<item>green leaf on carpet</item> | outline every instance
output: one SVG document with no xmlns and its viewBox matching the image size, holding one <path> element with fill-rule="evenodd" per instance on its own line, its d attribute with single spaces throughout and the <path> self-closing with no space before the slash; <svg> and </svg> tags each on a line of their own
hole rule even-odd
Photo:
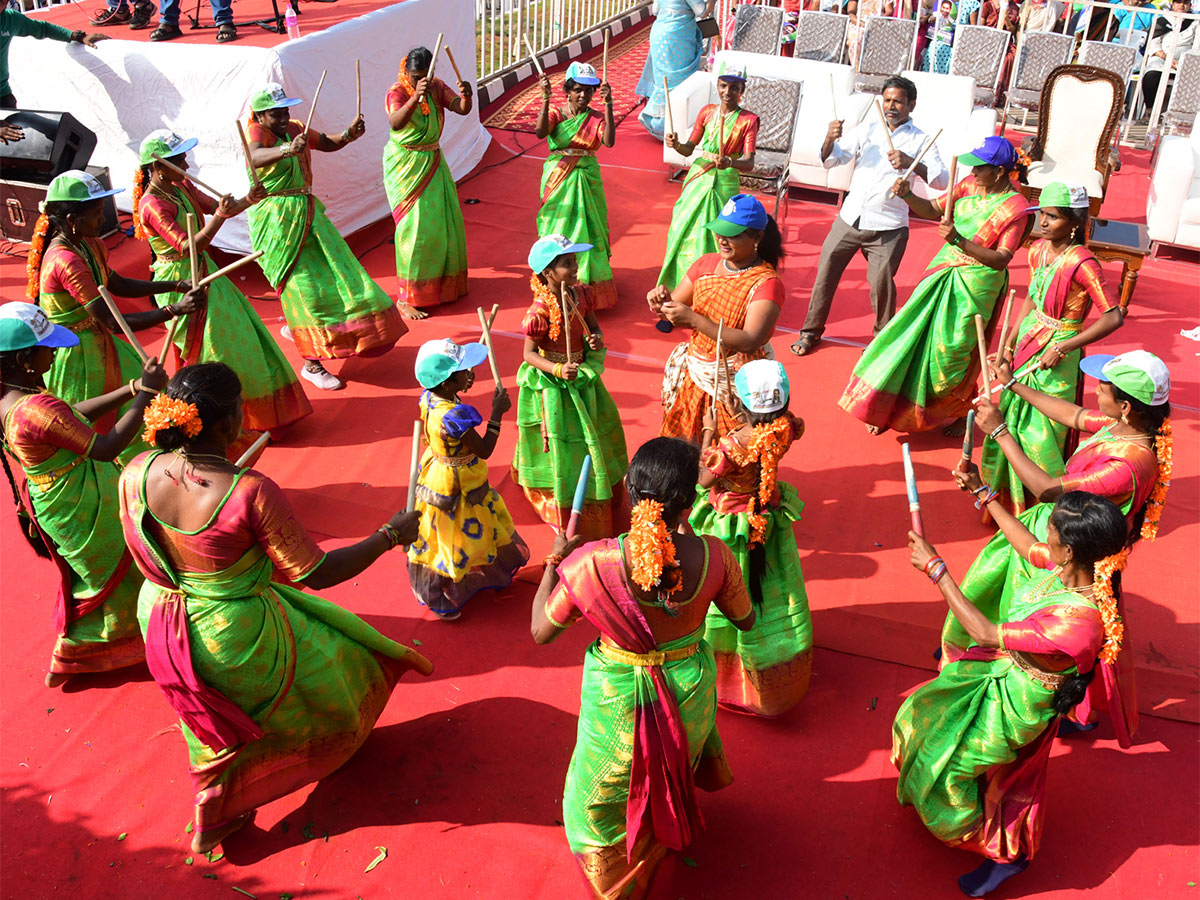
<svg viewBox="0 0 1200 900">
<path fill-rule="evenodd" d="M 123 841 L 127 838 L 127 833 L 123 832 L 123 833 L 119 834 L 117 838 L 118 841 Z"/>
<path fill-rule="evenodd" d="M 284 893 L 280 895 L 280 900 L 293 900 L 293 895 L 289 893 Z"/>
<path fill-rule="evenodd" d="M 207 873 L 202 876 L 206 879 L 217 880 L 218 876 L 215 874 Z"/>
<path fill-rule="evenodd" d="M 377 846 L 375 849 L 380 852 L 378 854 L 365 869 L 365 873 L 369 873 L 387 858 L 388 852 L 386 848 L 382 846 Z"/>
<path fill-rule="evenodd" d="M 233 890 L 234 890 L 248 897 L 254 898 L 256 899 L 256 895 L 249 892 L 236 886 L 232 886 Z"/>
<path fill-rule="evenodd" d="M 413 638 L 411 643 L 415 646 L 421 646 L 423 645 L 421 641 L 417 638 Z"/>
<path fill-rule="evenodd" d="M 223 852 L 212 850 L 205 855 L 210 863 L 214 863 L 220 861 L 224 856 Z"/>
<path fill-rule="evenodd" d="M 184 864 L 188 866 L 192 866 L 194 862 L 194 857 L 189 856 L 184 859 Z"/>
<path fill-rule="evenodd" d="M 312 828 L 315 823 L 310 821 L 303 826 L 302 835 L 305 839 L 313 839 L 315 835 L 312 831 Z"/>
<path fill-rule="evenodd" d="M 192 833 L 194 830 L 194 822 L 190 821 L 185 828 L 185 833 Z"/>
<path fill-rule="evenodd" d="M 697 862 L 693 859 L 689 857 L 685 856 L 681 860 L 688 866 L 694 868 L 698 868 L 699 866 Z"/>
</svg>

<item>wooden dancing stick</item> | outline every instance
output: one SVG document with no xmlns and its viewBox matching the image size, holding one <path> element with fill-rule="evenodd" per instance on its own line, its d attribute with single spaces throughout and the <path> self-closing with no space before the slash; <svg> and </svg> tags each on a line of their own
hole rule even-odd
<svg viewBox="0 0 1200 900">
<path fill-rule="evenodd" d="M 603 83 L 607 83 L 607 68 L 609 45 L 610 29 L 605 28 L 603 34 L 603 50 L 601 79 Z"/>
<path fill-rule="evenodd" d="M 944 205 L 942 217 L 942 222 L 946 224 L 951 224 L 953 220 L 954 192 L 956 186 L 957 172 L 957 157 L 953 157 L 951 161 L 949 172 L 949 184 L 944 199 Z"/>
<path fill-rule="evenodd" d="M 981 373 L 983 381 L 983 386 L 985 395 L 990 396 L 992 392 L 990 377 L 987 366 L 987 344 L 984 329 L 982 315 L 976 314 L 974 318 L 977 336 L 979 356 L 981 363 Z"/>
<path fill-rule="evenodd" d="M 670 103 L 668 82 L 665 74 L 663 77 L 664 97 L 664 101 L 668 126 L 667 133 L 675 133 L 675 128 L 673 119 L 673 115 Z"/>
<path fill-rule="evenodd" d="M 959 471 L 966 472 L 972 460 L 974 441 L 974 431 L 976 415 L 976 411 L 972 409 L 968 411 L 966 419 L 966 428 L 964 436 L 962 451 L 962 457 L 958 467 Z"/>
<path fill-rule="evenodd" d="M 531 45 L 527 36 L 523 32 L 522 38 L 533 65 L 540 77 L 546 74 Z"/>
<path fill-rule="evenodd" d="M 883 127 L 883 132 L 890 152 L 895 149 L 891 138 L 891 130 L 888 124 L 881 105 L 880 101 L 876 98 L 875 105 Z"/>
<path fill-rule="evenodd" d="M 445 52 L 450 62 L 455 73 L 456 79 L 459 82 L 463 82 L 464 80 L 453 55 L 451 48 L 447 45 L 445 49 Z"/>
<path fill-rule="evenodd" d="M 126 338 L 139 356 L 144 365 L 150 358 L 137 339 L 134 333 L 121 313 L 107 287 L 99 285 L 98 290 L 107 307 Z"/>
<path fill-rule="evenodd" d="M 314 98 L 311 105 L 309 116 L 305 125 L 303 134 L 307 134 L 312 122 L 320 92 L 328 71 L 324 70 L 323 71 L 316 90 L 314 94 Z"/>
<path fill-rule="evenodd" d="M 444 33 L 439 33 L 437 39 L 427 74 L 427 78 L 432 85 L 435 69 L 441 50 L 444 38 Z"/>
<path fill-rule="evenodd" d="M 927 153 L 934 145 L 941 134 L 943 129 L 939 128 L 936 134 L 924 145 L 919 153 L 901 177 L 906 181 L 914 173 L 916 168 Z M 893 197 L 893 192 L 889 189 L 887 196 L 888 200 Z"/>
<path fill-rule="evenodd" d="M 502 387 L 498 366 L 495 358 L 490 331 L 490 325 L 482 307 L 478 307 L 477 310 L 482 330 L 483 342 L 488 352 L 488 358 L 496 387 Z"/>
<path fill-rule="evenodd" d="M 564 291 L 564 296 L 565 302 L 569 305 L 571 313 L 580 321 L 583 334 L 585 338 L 591 336 L 590 328 L 585 318 L 579 309 L 577 304 L 570 293 Z"/>
<path fill-rule="evenodd" d="M 269 432 L 264 431 L 243 454 L 239 457 L 235 463 L 236 467 L 241 467 L 246 466 L 249 462 L 261 449 L 265 447 L 271 436 Z"/>
<path fill-rule="evenodd" d="M 1040 357 L 1036 356 L 1023 367 L 1021 371 L 1013 375 L 1014 381 L 1019 381 L 1031 372 L 1037 369 L 1040 364 Z M 988 393 L 981 393 L 972 400 L 971 403 L 976 403 L 986 398 L 990 400 L 990 394 L 1002 389 L 1004 385 L 998 384 L 993 384 Z"/>
<path fill-rule="evenodd" d="M 356 73 L 356 118 L 361 117 L 362 111 L 362 94 L 361 71 L 360 60 L 356 59 L 355 65 Z"/>
<path fill-rule="evenodd" d="M 204 287 L 221 277 L 242 266 L 256 260 L 262 256 L 265 251 L 256 251 L 246 256 L 242 257 L 214 272 L 207 275 L 199 280 L 194 287 Z"/>
<path fill-rule="evenodd" d="M 160 163 L 176 173 L 190 180 L 192 184 L 203 189 L 218 200 L 226 194 L 208 185 L 184 170 L 165 159 L 159 156 L 154 157 L 156 162 Z"/>
<path fill-rule="evenodd" d="M 249 143 L 246 136 L 244 127 L 239 119 L 236 123 L 246 159 L 248 168 L 253 185 L 257 187 L 259 184 L 256 168 L 253 163 Z"/>
<path fill-rule="evenodd" d="M 722 344 L 724 321 L 723 316 L 718 323 L 718 328 L 715 346 L 715 365 L 712 396 L 714 411 L 719 399 L 719 384 L 721 372 Z"/>
<path fill-rule="evenodd" d="M 833 117 L 834 120 L 840 121 L 837 111 L 836 98 L 836 92 L 834 79 L 831 72 L 829 75 L 829 80 L 831 96 L 831 105 Z"/>
<path fill-rule="evenodd" d="M 565 285 L 560 281 L 558 288 L 562 314 L 562 332 L 564 340 L 566 360 L 566 364 L 571 364 L 571 354 L 570 319 L 565 292 Z"/>
<path fill-rule="evenodd" d="M 924 536 L 919 500 L 911 456 L 909 442 L 901 443 L 907 495 L 912 530 L 919 536 Z"/>
<path fill-rule="evenodd" d="M 422 429 L 421 420 L 415 420 L 414 425 L 410 469 L 410 477 L 407 491 L 406 506 L 406 511 L 411 512 L 415 509 L 416 492 L 420 470 Z"/>
<path fill-rule="evenodd" d="M 1009 335 L 1010 319 L 1015 298 L 1016 288 L 1010 290 L 1006 303 L 1002 321 L 1002 325 L 997 353 L 998 355 L 998 360 L 1003 360 L 1007 349 L 1007 343 Z"/>
<path fill-rule="evenodd" d="M 493 326 L 499 311 L 500 306 L 499 303 L 494 303 L 488 317 L 488 324 L 489 330 Z"/>
<path fill-rule="evenodd" d="M 572 538 L 576 535 L 578 523 L 586 498 L 586 492 L 592 468 L 591 454 L 586 454 L 582 462 L 580 474 L 578 479 L 566 532 L 567 538 Z"/>
</svg>

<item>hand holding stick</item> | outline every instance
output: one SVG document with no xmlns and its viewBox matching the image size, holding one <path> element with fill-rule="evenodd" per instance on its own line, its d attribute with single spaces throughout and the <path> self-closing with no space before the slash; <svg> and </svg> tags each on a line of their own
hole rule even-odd
<svg viewBox="0 0 1200 900">
<path fill-rule="evenodd" d="M 246 159 L 248 170 L 254 186 L 258 186 L 259 182 L 256 169 L 253 163 L 249 143 L 246 136 L 244 127 L 239 119 L 236 123 L 243 148 Z"/>
<path fill-rule="evenodd" d="M 573 500 L 572 507 L 566 531 L 567 538 L 572 538 L 576 535 L 578 523 L 586 498 L 586 493 L 592 467 L 592 460 L 589 453 L 584 457 Z"/>
<path fill-rule="evenodd" d="M 610 29 L 605 28 L 603 34 L 603 51 L 601 77 L 602 83 L 607 83 L 607 68 L 609 44 L 610 33 Z"/>
<path fill-rule="evenodd" d="M 942 131 L 940 128 L 935 135 L 926 143 L 901 177 L 904 181 L 910 178 L 924 157 L 935 144 Z M 887 197 L 891 199 L 893 195 L 893 191 L 889 190 Z"/>
<path fill-rule="evenodd" d="M 1040 364 L 1040 358 L 1035 356 L 1021 371 L 1013 375 L 1014 380 L 1018 382 L 1028 374 L 1038 368 Z M 988 389 L 986 393 L 981 393 L 971 401 L 975 403 L 986 398 L 990 400 L 991 393 L 1001 389 L 1004 385 L 996 384 Z"/>
<path fill-rule="evenodd" d="M 888 147 L 889 152 L 895 150 L 891 137 L 891 131 L 882 108 L 880 101 L 876 98 L 875 105 L 883 127 L 883 131 Z"/>
<path fill-rule="evenodd" d="M 305 125 L 302 134 L 307 134 L 312 123 L 322 86 L 326 77 L 327 71 L 323 70 L 311 105 L 308 119 Z"/>
<path fill-rule="evenodd" d="M 924 536 L 919 500 L 913 468 L 909 443 L 905 442 L 901 445 L 908 503 L 910 514 L 912 530 L 920 536 Z"/>
<path fill-rule="evenodd" d="M 495 358 L 490 331 L 490 326 L 482 307 L 478 307 L 477 310 L 482 330 L 483 341 L 488 351 L 488 358 L 496 387 L 501 387 L 501 379 L 497 363 Z"/>
<path fill-rule="evenodd" d="M 416 492 L 420 470 L 422 427 L 420 420 L 415 420 L 414 425 L 410 469 L 410 476 L 407 493 L 406 505 L 405 510 L 411 513 L 415 508 Z"/>
<path fill-rule="evenodd" d="M 248 255 L 238 259 L 226 266 L 201 278 L 195 285 L 196 288 L 204 287 L 221 277 L 242 266 L 258 259 L 263 255 L 264 251 L 256 251 Z"/>
<path fill-rule="evenodd" d="M 1006 303 L 1002 321 L 1002 325 L 997 353 L 999 359 L 1003 359 L 1007 349 L 1007 344 L 1009 333 L 1010 319 L 1015 298 L 1016 288 L 1010 290 Z"/>
<path fill-rule="evenodd" d="M 218 200 L 225 196 L 224 192 L 219 191 L 203 182 L 186 171 L 180 168 L 162 157 L 154 156 L 155 161 L 163 165 L 173 172 L 190 180 L 192 184 L 203 189 Z"/>
<path fill-rule="evenodd" d="M 268 431 L 264 431 L 241 456 L 240 455 L 235 464 L 239 468 L 247 465 L 252 458 L 266 445 L 271 436 Z"/>
<path fill-rule="evenodd" d="M 968 411 L 966 422 L 966 428 L 963 441 L 962 454 L 958 469 L 962 472 L 968 471 L 972 460 L 974 441 L 974 434 L 976 411 L 972 409 Z"/>
<path fill-rule="evenodd" d="M 988 367 L 987 352 L 987 344 L 984 329 L 982 315 L 976 314 L 974 318 L 977 336 L 978 349 L 981 365 L 981 373 L 983 381 L 984 395 L 990 397 L 992 391 L 990 375 Z"/>
<path fill-rule="evenodd" d="M 673 114 L 670 103 L 668 82 L 666 76 L 663 76 L 664 102 L 666 111 L 667 127 L 667 133 L 675 133 L 675 128 L 673 118 Z"/>
<path fill-rule="evenodd" d="M 150 357 L 142 347 L 124 317 L 121 313 L 108 289 L 104 285 L 99 285 L 98 290 L 113 317 L 128 341 L 139 356 L 143 364 L 149 361 Z"/>
</svg>

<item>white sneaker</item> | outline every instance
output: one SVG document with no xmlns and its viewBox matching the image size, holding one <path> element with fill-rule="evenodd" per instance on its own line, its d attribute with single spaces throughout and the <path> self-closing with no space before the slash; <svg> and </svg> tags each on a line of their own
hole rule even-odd
<svg viewBox="0 0 1200 900">
<path fill-rule="evenodd" d="M 285 324 L 280 329 L 280 334 L 284 339 L 289 341 L 293 341 L 293 336 L 291 330 L 289 326 Z"/>
<path fill-rule="evenodd" d="M 322 367 L 321 371 L 313 372 L 306 366 L 300 370 L 301 377 L 313 384 L 319 389 L 329 391 L 341 390 L 345 387 L 345 383 L 336 376 L 326 370 Z"/>
</svg>

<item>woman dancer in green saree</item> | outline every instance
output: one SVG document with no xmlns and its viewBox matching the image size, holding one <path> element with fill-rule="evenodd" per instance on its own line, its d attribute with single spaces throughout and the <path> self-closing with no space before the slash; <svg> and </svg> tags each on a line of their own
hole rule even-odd
<svg viewBox="0 0 1200 900">
<path fill-rule="evenodd" d="M 154 310 L 126 313 L 123 318 L 134 332 L 198 311 L 203 305 L 203 292 L 191 292 L 187 280 L 149 281 L 125 277 L 108 267 L 108 249 L 99 237 L 104 215 L 103 199 L 123 189 L 105 189 L 92 175 L 73 169 L 56 177 L 48 188 L 46 204 L 37 222 L 27 261 L 27 298 L 36 301 L 53 323 L 62 325 L 79 336 L 79 345 L 58 352 L 45 380 L 49 391 L 69 405 L 115 391 L 140 375 L 141 363 L 136 351 L 123 337 L 99 290 L 102 285 L 114 296 L 133 298 L 168 292 L 187 292 L 182 300 Z M 127 405 L 104 414 L 94 423 L 98 432 L 109 431 Z M 138 437 L 119 456 L 123 463 L 147 448 Z"/>
<path fill-rule="evenodd" d="M 1024 373 L 1021 382 L 1043 394 L 1077 403 L 1081 397 L 1080 361 L 1082 348 L 1112 333 L 1123 324 L 1122 313 L 1106 289 L 1100 264 L 1086 246 L 1088 197 L 1084 186 L 1057 182 L 1047 185 L 1038 198 L 1043 237 L 1028 249 L 1032 273 L 1028 294 L 1033 307 L 1018 328 L 1011 366 Z M 1004 391 L 999 398 L 999 412 L 1031 461 L 1053 478 L 1063 474 L 1066 458 L 1074 450 L 1073 431 L 1049 418 L 1012 391 Z M 1025 488 L 996 441 L 984 442 L 980 467 L 983 480 L 994 486 L 1010 509 L 1019 514 L 1028 506 Z M 1101 312 L 1097 321 L 1085 328 L 1088 311 L 1094 305 Z M 1007 356 L 1007 346 L 999 350 Z"/>
<path fill-rule="evenodd" d="M 980 369 L 974 318 L 978 313 L 987 324 L 1008 286 L 1007 268 L 1030 224 L 1026 199 L 1013 189 L 1012 173 L 1018 164 L 1015 150 L 1005 138 L 992 136 L 958 160 L 973 167 L 971 177 L 951 186 L 953 225 L 942 221 L 938 229 L 946 243 L 927 268 L 927 274 L 895 317 L 876 336 L 860 358 L 838 404 L 865 423 L 873 435 L 891 428 L 903 432 L 925 431 L 965 417 Z M 920 218 L 941 219 L 944 200 L 927 201 L 914 195 L 908 182 L 898 178 L 893 189 Z"/>
<path fill-rule="evenodd" d="M 581 539 L 557 535 L 533 603 L 531 629 L 537 643 L 548 643 L 582 617 L 600 630 L 600 638 L 588 648 L 585 658 L 577 741 L 566 778 L 562 810 L 567 839 L 593 900 L 637 900 L 646 896 L 657 865 L 669 850 L 684 849 L 703 829 L 695 788 L 717 791 L 733 781 L 716 727 L 715 667 L 711 649 L 703 637 L 704 619 L 712 603 L 740 630 L 753 628 L 756 616 L 734 554 L 717 537 L 698 537 L 676 529 L 694 500 L 699 460 L 697 447 L 676 438 L 656 438 L 641 447 L 631 463 L 627 483 L 635 507 L 630 534 L 578 546 Z"/>
<path fill-rule="evenodd" d="M 312 192 L 311 151 L 335 152 L 365 134 L 365 123 L 360 115 L 339 135 L 331 136 L 315 130 L 304 131 L 304 123 L 290 119 L 289 108 L 302 102 L 286 96 L 281 86 L 271 83 L 251 98 L 252 115 L 247 136 L 255 176 L 267 191 L 267 198 L 251 207 L 248 216 L 252 246 L 265 254 L 258 261 L 269 282 L 278 292 L 287 324 L 281 333 L 294 342 L 306 364 L 300 375 L 324 391 L 344 388 L 344 382 L 326 370 L 320 359 L 382 355 L 408 330 L 397 307 L 364 270 L 326 214 L 324 205 Z"/>
<path fill-rule="evenodd" d="M 663 266 L 657 282 L 673 290 L 683 278 L 690 266 L 703 255 L 717 252 L 716 236 L 704 226 L 716 219 L 727 201 L 740 191 L 740 172 L 752 170 L 754 163 L 755 145 L 759 121 L 756 115 L 740 108 L 739 103 L 745 88 L 745 68 L 723 62 L 716 82 L 720 103 L 705 106 L 700 112 L 687 141 L 679 141 L 674 131 L 665 136 L 666 145 L 688 158 L 697 148 L 700 154 L 690 167 L 672 214 Z"/>
<path fill-rule="evenodd" d="M 120 519 L 130 551 L 145 577 L 138 608 L 150 672 L 181 719 L 195 794 L 194 852 L 207 853 L 248 822 L 256 807 L 317 781 L 343 765 L 367 738 L 400 676 L 409 669 L 428 676 L 433 666 L 418 652 L 388 639 L 346 609 L 294 587 L 319 589 L 350 580 L 390 550 L 415 538 L 417 515 L 400 512 L 363 541 L 325 553 L 312 540 L 275 483 L 252 469 L 240 469 L 227 460 L 227 447 L 240 431 L 241 404 L 239 379 L 224 363 L 209 363 L 181 368 L 146 414 L 147 429 L 159 449 L 136 459 L 120 477 Z"/>
<path fill-rule="evenodd" d="M 550 110 L 552 87 L 548 76 L 542 75 L 543 104 L 537 120 L 536 133 L 538 138 L 548 138 L 550 153 L 544 165 L 540 188 L 542 205 L 537 217 L 537 234 L 562 234 L 574 243 L 589 243 L 593 248 L 579 257 L 579 281 L 591 286 L 596 296 L 596 309 L 615 307 L 617 295 L 610 264 L 611 249 L 605 192 L 596 153 L 599 146 L 614 147 L 616 130 L 611 89 L 607 83 L 601 84 L 593 65 L 575 62 L 568 67 L 563 88 L 567 98 L 565 106 Z M 589 105 L 597 84 L 605 104 L 604 116 L 590 109 Z"/>
<path fill-rule="evenodd" d="M 0 306 L 0 408 L 4 449 L 19 463 L 27 479 L 18 488 L 4 453 L 0 453 L 27 539 L 39 555 L 53 560 L 61 578 L 52 619 L 57 638 L 45 683 L 54 688 L 76 674 L 108 671 L 142 662 L 145 652 L 136 617 L 137 595 L 143 581 L 125 546 L 117 516 L 119 467 L 111 461 L 137 436 L 145 407 L 166 381 L 166 373 L 153 357 L 142 370 L 143 381 L 71 406 L 45 389 L 43 376 L 51 369 L 56 350 L 78 347 L 80 339 L 64 327 L 51 324 L 43 311 L 30 303 L 10 303 Z M 106 434 L 94 432 L 92 422 L 126 402 L 130 407 Z"/>
<path fill-rule="evenodd" d="M 985 862 L 957 880 L 963 893 L 981 898 L 1027 867 L 1039 847 L 1045 814 L 1046 770 L 1060 718 L 1081 699 L 1099 661 L 1111 663 L 1121 651 L 1122 635 L 1118 604 L 1126 531 L 1124 517 L 1111 501 L 1080 490 L 1059 497 L 1050 518 L 1045 544 L 991 497 L 990 508 L 1013 551 L 1029 561 L 1031 568 L 997 618 L 988 617 L 959 590 L 933 546 L 909 531 L 912 565 L 928 574 L 971 637 L 969 650 L 905 700 L 894 720 L 892 758 L 899 771 L 897 798 L 902 805 L 913 805 L 925 826 L 941 841 L 985 856 Z"/>
<path fill-rule="evenodd" d="M 753 360 L 739 369 L 733 382 L 749 423 L 718 439 L 716 415 L 711 408 L 705 413 L 701 452 L 702 464 L 699 486 L 707 490 L 697 502 L 688 521 L 696 534 L 717 536 L 735 553 L 757 611 L 756 627 L 742 632 L 716 609 L 709 609 L 704 637 L 712 645 L 716 659 L 718 700 L 723 706 L 762 716 L 778 716 L 799 703 L 808 690 L 812 666 L 812 622 L 793 527 L 803 508 L 794 487 L 777 479 L 780 459 L 804 431 L 804 422 L 788 412 L 789 382 L 781 364 L 773 360 Z"/>
<path fill-rule="evenodd" d="M 263 430 L 279 432 L 313 411 L 291 366 L 245 296 L 226 275 L 207 285 L 209 303 L 199 312 L 189 315 L 175 333 L 176 358 L 181 366 L 213 361 L 224 361 L 237 371 L 243 386 L 244 433 L 229 449 L 231 459 L 238 459 Z M 197 254 L 201 278 L 218 268 L 206 251 L 226 219 L 242 213 L 265 195 L 261 186 L 255 185 L 247 196 L 238 202 L 228 195 L 218 203 L 199 191 L 185 177 L 155 159 L 163 159 L 182 172 L 188 169 L 186 154 L 197 143 L 195 139 L 183 139 L 166 129 L 149 134 L 140 147 L 141 164 L 134 184 L 134 217 L 137 236 L 147 240 L 154 255 L 153 272 L 159 280 L 181 279 L 191 272 L 186 221 L 189 213 L 195 217 Z M 179 298 L 170 292 L 157 301 L 161 304 Z"/>
<path fill-rule="evenodd" d="M 397 303 L 404 316 L 414 319 L 426 318 L 425 309 L 455 300 L 467 293 L 467 260 L 465 231 L 455 183 L 438 144 L 443 129 L 446 109 L 465 116 L 472 110 L 473 98 L 470 83 L 458 82 L 459 97 L 440 79 L 429 79 L 432 54 L 425 46 L 409 51 L 385 100 L 391 133 L 383 155 L 384 185 L 394 222 L 397 272 Z"/>
</svg>

